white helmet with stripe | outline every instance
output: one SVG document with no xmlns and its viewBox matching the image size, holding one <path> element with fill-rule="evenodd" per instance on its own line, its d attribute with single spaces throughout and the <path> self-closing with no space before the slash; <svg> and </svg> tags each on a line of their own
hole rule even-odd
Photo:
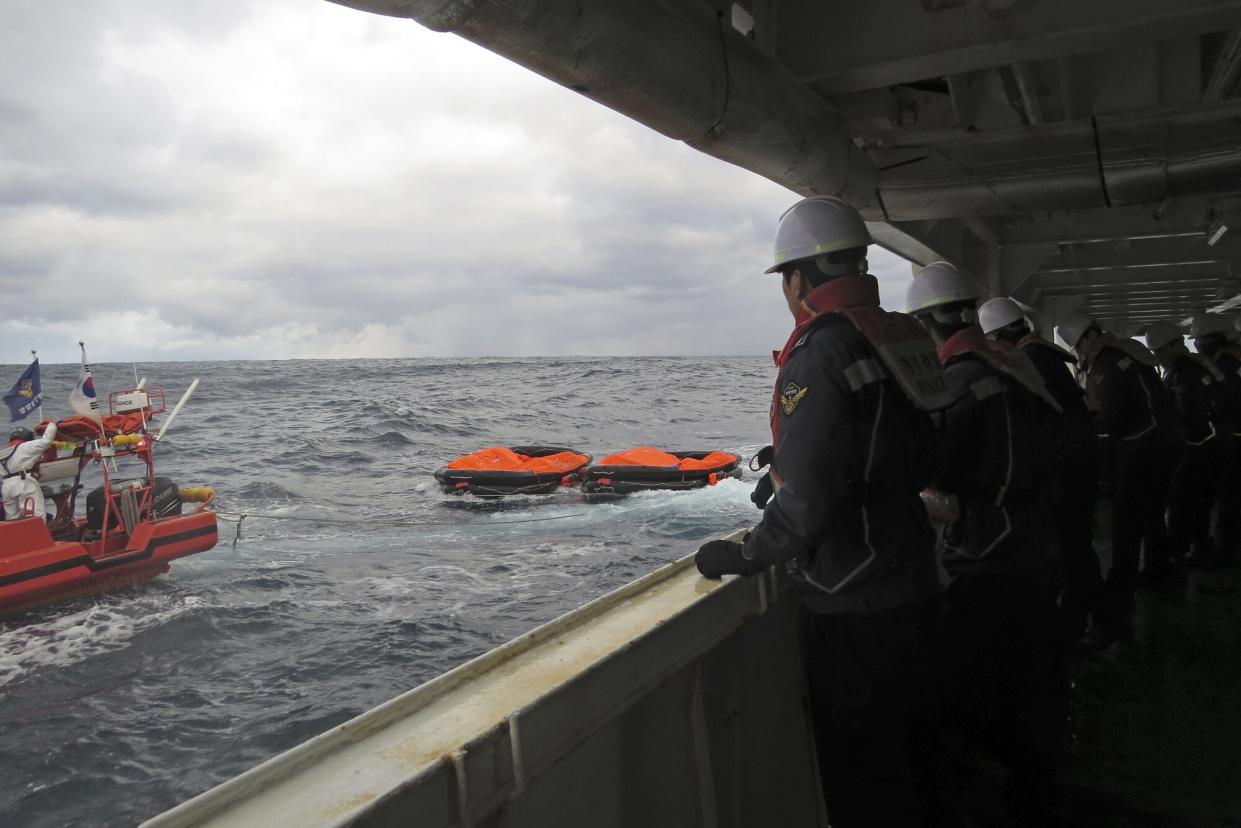
<svg viewBox="0 0 1241 828">
<path fill-rule="evenodd" d="M 1191 322 L 1190 335 L 1195 338 L 1199 338 L 1214 334 L 1223 334 L 1231 339 L 1236 332 L 1230 318 L 1222 314 L 1214 313 L 1206 313 L 1193 318 Z"/>
<path fill-rule="evenodd" d="M 916 314 L 945 305 L 979 299 L 980 293 L 974 282 L 951 263 L 940 261 L 928 265 L 917 272 L 907 289 L 905 313 Z"/>
<path fill-rule="evenodd" d="M 827 263 L 827 257 L 840 251 L 861 248 L 862 254 L 858 259 L 864 258 L 864 251 L 872 242 L 868 228 L 858 211 L 844 200 L 833 196 L 814 196 L 799 201 L 786 211 L 780 218 L 775 237 L 774 264 L 764 272 L 773 273 L 792 263 L 808 259 L 820 259 L 820 269 L 829 274 L 834 269 Z M 856 272 L 855 258 L 840 273 Z"/>
<path fill-rule="evenodd" d="M 1150 324 L 1146 329 L 1145 336 L 1146 345 L 1151 351 L 1155 351 L 1170 344 L 1183 342 L 1183 332 L 1176 323 L 1166 320 L 1160 320 Z"/>
<path fill-rule="evenodd" d="M 1056 328 L 1057 335 L 1071 348 L 1076 349 L 1086 331 L 1096 323 L 1092 316 L 1081 310 L 1075 310 L 1067 315 Z"/>
<path fill-rule="evenodd" d="M 998 297 L 987 300 L 979 307 L 979 324 L 983 331 L 988 334 L 994 331 L 1024 319 L 1024 314 L 1020 306 L 1013 299 L 1006 297 Z"/>
</svg>

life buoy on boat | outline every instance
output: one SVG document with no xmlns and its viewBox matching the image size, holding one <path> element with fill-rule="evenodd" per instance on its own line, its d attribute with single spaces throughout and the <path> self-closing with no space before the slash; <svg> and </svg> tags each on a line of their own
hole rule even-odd
<svg viewBox="0 0 1241 828">
<path fill-rule="evenodd" d="M 456 494 L 470 493 L 478 496 L 495 497 L 517 494 L 549 494 L 564 486 L 575 486 L 583 469 L 591 463 L 591 456 L 566 447 L 550 446 L 515 446 L 511 447 L 488 447 L 457 458 L 435 472 L 436 479 L 445 492 Z"/>
<path fill-rule="evenodd" d="M 665 451 L 648 445 L 611 454 L 586 470 L 581 490 L 588 494 L 625 494 L 650 490 L 686 490 L 713 485 L 728 477 L 740 477 L 740 456 L 726 451 Z"/>
</svg>

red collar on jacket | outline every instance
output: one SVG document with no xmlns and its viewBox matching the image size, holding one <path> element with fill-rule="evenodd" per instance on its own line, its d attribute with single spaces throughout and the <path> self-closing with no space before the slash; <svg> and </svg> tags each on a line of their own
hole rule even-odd
<svg viewBox="0 0 1241 828">
<path fill-rule="evenodd" d="M 1050 344 L 1040 336 L 1038 332 L 1034 331 L 1031 331 L 1019 339 L 1016 344 L 1019 349 L 1031 344 Z"/>
<path fill-rule="evenodd" d="M 869 273 L 837 277 L 809 291 L 803 298 L 795 315 L 795 327 L 782 350 L 773 354 L 776 365 L 783 367 L 794 347 L 818 317 L 825 313 L 845 308 L 864 306 L 879 307 L 879 295 L 877 279 Z"/>
<path fill-rule="evenodd" d="M 977 352 L 985 358 L 990 354 L 992 347 L 979 326 L 975 324 L 954 333 L 939 347 L 938 352 L 941 363 L 945 364 L 953 357 L 972 352 Z"/>
</svg>

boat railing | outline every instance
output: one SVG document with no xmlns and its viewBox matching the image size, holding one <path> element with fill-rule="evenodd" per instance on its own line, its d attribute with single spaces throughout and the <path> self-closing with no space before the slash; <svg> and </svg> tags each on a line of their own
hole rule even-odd
<svg viewBox="0 0 1241 828">
<path fill-rule="evenodd" d="M 232 779 L 143 824 L 148 828 L 195 826 L 357 826 L 405 824 L 423 826 L 643 826 L 825 825 L 806 714 L 794 612 L 774 571 L 747 579 L 703 580 L 687 556 L 537 628 Z"/>
</svg>

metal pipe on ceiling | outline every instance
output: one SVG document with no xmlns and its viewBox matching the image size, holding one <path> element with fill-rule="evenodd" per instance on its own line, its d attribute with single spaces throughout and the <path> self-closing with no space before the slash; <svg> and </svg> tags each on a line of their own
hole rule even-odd
<svg viewBox="0 0 1241 828">
<path fill-rule="evenodd" d="M 1212 265 L 1225 261 L 1221 259 L 1206 259 L 1200 260 L 1119 264 L 1111 265 L 1073 266 L 1042 268 L 1035 272 L 1041 274 L 1064 273 L 1078 273 L 1123 270 L 1139 270 L 1155 268 L 1161 269 L 1183 267 Z"/>
<path fill-rule="evenodd" d="M 880 169 L 880 191 L 889 219 L 914 220 L 1163 203 L 1170 198 L 1215 193 L 1221 181 L 1241 179 L 1241 101 L 1225 101 L 1209 108 L 1181 109 L 1010 129 L 934 146 L 923 163 L 887 167 L 884 160 L 927 147 L 913 146 L 875 153 Z"/>
</svg>

